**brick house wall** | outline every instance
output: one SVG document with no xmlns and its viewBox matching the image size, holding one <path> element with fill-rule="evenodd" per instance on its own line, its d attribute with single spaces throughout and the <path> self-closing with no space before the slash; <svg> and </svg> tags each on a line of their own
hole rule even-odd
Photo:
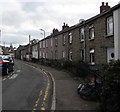
<svg viewBox="0 0 120 112">
<path fill-rule="evenodd" d="M 86 54 L 85 58 L 86 56 L 86 61 L 89 62 L 90 58 L 90 48 L 94 48 L 95 50 L 95 64 L 102 64 L 107 62 L 107 48 L 111 48 L 112 47 L 113 49 L 114 45 L 114 40 L 113 36 L 107 37 L 106 32 L 107 28 L 106 30 L 107 27 L 106 26 L 107 22 L 106 24 L 106 18 L 112 15 L 113 14 L 108 14 L 106 15 L 101 17 L 93 21 L 92 21 L 86 25 Z M 94 40 L 89 40 L 89 25 L 90 25 L 93 24 L 94 26 L 95 32 L 95 36 Z"/>
<path fill-rule="evenodd" d="M 116 45 L 114 40 L 118 40 L 119 43 L 119 35 L 118 31 L 117 32 L 115 28 L 116 26 L 118 30 L 120 27 L 118 23 L 118 28 L 117 25 L 117 24 L 120 18 L 119 16 L 120 14 L 120 9 L 113 14 L 114 8 L 110 9 L 110 8 L 108 5 L 108 3 L 106 3 L 107 8 L 105 9 L 104 3 L 102 3 L 102 7 L 100 9 L 100 14 L 97 15 L 85 21 L 83 21 L 80 23 L 70 27 L 66 24 L 64 22 L 64 24 L 61 31 L 56 30 L 58 29 L 53 29 L 53 31 L 51 35 L 39 41 L 39 59 L 43 58 L 43 52 L 44 54 L 44 58 L 51 59 L 55 60 L 56 58 L 58 60 L 63 58 L 63 54 L 64 54 L 66 59 L 68 59 L 72 58 L 71 62 L 72 61 L 75 61 L 81 58 L 81 50 L 84 50 L 84 61 L 90 63 L 90 59 L 91 57 L 90 52 L 91 48 L 93 53 L 94 51 L 94 55 L 95 65 L 99 66 L 108 62 L 109 61 L 108 58 L 109 52 L 114 52 L 114 46 L 116 50 L 119 50 L 117 44 L 118 46 L 118 42 Z M 107 18 L 109 17 L 112 16 L 115 23 L 114 25 L 114 31 L 112 35 L 107 35 Z M 83 41 L 81 41 L 81 28 L 84 28 L 85 34 L 85 40 Z M 93 27 L 94 29 L 94 39 L 90 39 L 90 28 Z M 46 45 L 43 49 L 43 42 L 46 41 L 47 39 L 47 48 Z M 72 43 L 69 42 L 70 34 L 71 32 L 72 38 Z M 26 48 L 26 54 L 28 51 L 26 46 Z M 45 57 L 45 55 L 47 52 L 47 57 Z M 64 36 L 65 38 L 65 45 L 64 42 Z M 70 53 L 70 51 L 72 53 L 72 57 Z M 52 47 L 51 44 L 51 39 L 52 41 Z M 41 43 L 41 49 L 40 46 L 40 41 Z M 120 4 L 118 4 L 117 9 Z M 41 55 L 40 57 L 40 53 L 41 51 Z M 66 51 L 65 52 L 65 53 L 62 52 Z M 109 11 L 104 11 L 107 10 Z M 118 17 L 117 19 L 115 18 Z M 115 32 L 115 37 L 114 35 Z M 102 10 L 103 9 L 105 10 Z M 115 39 L 116 38 L 118 39 Z M 120 55 L 120 52 L 119 53 Z"/>
</svg>

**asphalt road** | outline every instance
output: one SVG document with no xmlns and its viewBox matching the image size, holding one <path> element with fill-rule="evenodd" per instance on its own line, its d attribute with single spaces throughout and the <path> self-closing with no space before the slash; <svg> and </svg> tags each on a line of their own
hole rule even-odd
<svg viewBox="0 0 120 112">
<path fill-rule="evenodd" d="M 9 74 L 8 76 L 4 76 L 2 80 L 2 110 L 50 110 L 51 104 L 52 95 L 51 88 L 51 81 L 49 76 L 45 73 L 39 69 L 25 63 L 21 61 L 15 60 L 14 72 Z"/>
</svg>

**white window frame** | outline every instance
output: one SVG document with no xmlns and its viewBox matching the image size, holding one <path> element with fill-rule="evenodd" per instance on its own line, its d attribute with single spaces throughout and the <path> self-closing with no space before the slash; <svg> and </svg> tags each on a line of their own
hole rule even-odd
<svg viewBox="0 0 120 112">
<path fill-rule="evenodd" d="M 63 39 L 63 45 L 65 45 L 66 41 L 66 36 L 64 34 Z"/>
<path fill-rule="evenodd" d="M 51 48 L 53 45 L 53 39 L 51 37 Z"/>
<path fill-rule="evenodd" d="M 71 44 L 73 40 L 72 33 L 70 31 L 69 36 L 69 43 Z"/>
<path fill-rule="evenodd" d="M 56 49 L 55 54 L 55 58 L 57 61 L 58 57 L 58 51 Z"/>
<path fill-rule="evenodd" d="M 82 61 L 86 60 L 85 59 L 85 51 L 86 50 L 82 49 L 81 48 L 80 53 Z"/>
<path fill-rule="evenodd" d="M 40 48 L 42 48 L 42 42 L 40 42 Z"/>
<path fill-rule="evenodd" d="M 40 50 L 39 53 L 40 57 L 42 57 L 42 52 Z"/>
<path fill-rule="evenodd" d="M 69 54 L 69 60 L 72 61 L 72 51 L 70 51 Z"/>
<path fill-rule="evenodd" d="M 45 58 L 45 52 L 43 52 L 43 58 Z"/>
<path fill-rule="evenodd" d="M 82 28 L 80 30 L 80 35 L 81 41 L 84 41 L 85 39 L 85 30 L 86 29 Z"/>
<path fill-rule="evenodd" d="M 45 40 L 43 40 L 43 48 L 45 48 Z"/>
<path fill-rule="evenodd" d="M 62 58 L 65 58 L 66 56 L 66 52 L 64 50 L 62 53 Z"/>
<path fill-rule="evenodd" d="M 48 53 L 46 51 L 45 56 L 47 59 L 48 57 Z"/>
<path fill-rule="evenodd" d="M 55 41 L 55 46 L 58 46 L 58 38 L 56 36 Z"/>
<path fill-rule="evenodd" d="M 107 35 L 110 36 L 108 35 L 113 35 L 113 18 L 112 16 L 111 16 L 107 18 Z M 112 28 L 112 29 L 110 28 L 111 26 Z"/>
<path fill-rule="evenodd" d="M 89 31 L 89 39 L 92 40 L 95 38 L 95 31 L 93 23 L 91 26 L 90 24 Z"/>
<path fill-rule="evenodd" d="M 46 47 L 48 47 L 48 38 L 46 41 Z"/>
<path fill-rule="evenodd" d="M 91 65 L 95 65 L 95 51 L 96 50 L 92 49 L 90 51 L 90 63 Z"/>
<path fill-rule="evenodd" d="M 35 52 L 37 52 L 37 43 L 35 46 Z"/>
</svg>

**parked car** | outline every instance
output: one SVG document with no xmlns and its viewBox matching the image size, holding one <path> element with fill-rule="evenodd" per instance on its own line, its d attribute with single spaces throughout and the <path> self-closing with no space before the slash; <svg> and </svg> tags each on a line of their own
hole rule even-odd
<svg viewBox="0 0 120 112">
<path fill-rule="evenodd" d="M 14 60 L 13 56 L 9 55 L 6 55 L 9 57 L 9 61 L 14 65 Z"/>
<path fill-rule="evenodd" d="M 0 73 L 2 73 L 2 77 L 4 75 L 8 75 L 9 73 L 9 72 L 13 71 L 13 67 L 14 69 L 12 61 L 10 60 L 9 56 L 2 55 L 1 57 L 0 55 Z"/>
</svg>

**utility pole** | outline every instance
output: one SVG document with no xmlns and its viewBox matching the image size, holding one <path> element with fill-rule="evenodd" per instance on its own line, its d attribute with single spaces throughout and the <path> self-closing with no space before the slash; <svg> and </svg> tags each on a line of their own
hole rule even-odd
<svg viewBox="0 0 120 112">
<path fill-rule="evenodd" d="M 30 45 L 31 35 L 29 35 L 29 49 L 28 47 L 29 51 L 28 50 L 29 54 L 29 60 L 30 62 L 31 54 L 31 46 Z"/>
<path fill-rule="evenodd" d="M 30 45 L 31 36 L 30 34 L 29 37 L 29 43 Z"/>
</svg>

